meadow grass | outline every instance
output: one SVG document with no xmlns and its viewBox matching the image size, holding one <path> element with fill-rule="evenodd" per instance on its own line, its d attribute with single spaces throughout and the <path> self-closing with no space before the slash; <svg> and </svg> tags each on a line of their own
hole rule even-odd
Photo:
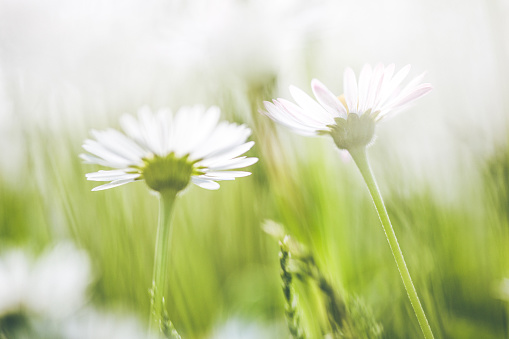
<svg viewBox="0 0 509 339">
<path fill-rule="evenodd" d="M 171 255 L 169 314 L 176 327 L 184 338 L 202 338 L 219 322 L 234 316 L 268 324 L 277 323 L 284 327 L 284 301 L 280 289 L 277 242 L 261 230 L 261 225 L 267 217 L 278 221 L 314 255 L 320 268 L 347 302 L 358 297 L 367 305 L 383 328 L 384 338 L 408 338 L 420 336 L 419 326 L 409 304 L 372 204 L 353 162 L 343 162 L 326 139 L 303 139 L 276 130 L 269 143 L 250 152 L 262 160 L 252 168 L 253 176 L 237 182 L 225 182 L 219 191 L 206 191 L 191 186 L 177 203 L 173 247 Z M 456 198 L 452 201 L 440 198 L 440 190 L 430 182 L 405 182 L 401 173 L 405 171 L 404 160 L 396 157 L 385 163 L 376 153 L 384 144 L 380 142 L 370 152 L 374 155 L 373 168 L 379 179 L 394 226 L 433 330 L 438 338 L 501 338 L 507 335 L 507 305 L 496 299 L 495 288 L 502 277 L 508 277 L 507 260 L 508 223 L 507 218 L 509 152 L 503 144 L 494 155 L 478 161 L 476 167 L 466 168 L 459 176 Z M 89 192 L 94 185 L 84 179 L 84 174 L 93 170 L 93 166 L 81 164 L 78 157 L 81 139 L 64 133 L 48 135 L 41 131 L 28 136 L 26 180 L 15 186 L 4 177 L 0 194 L 0 247 L 25 246 L 36 252 L 59 239 L 70 238 L 90 254 L 96 272 L 90 303 L 106 308 L 119 308 L 135 312 L 145 321 L 149 307 L 148 293 L 152 271 L 158 203 L 142 182 L 103 192 Z M 315 289 L 299 282 L 296 289 L 301 301 L 305 329 L 312 338 L 318 337 L 326 318 Z M 266 159 L 263 149 L 273 151 Z M 279 138 L 287 141 L 280 144 L 273 143 Z"/>
</svg>

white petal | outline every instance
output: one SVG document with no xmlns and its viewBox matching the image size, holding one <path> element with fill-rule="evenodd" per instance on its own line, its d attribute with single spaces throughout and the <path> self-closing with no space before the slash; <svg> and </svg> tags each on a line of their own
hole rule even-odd
<svg viewBox="0 0 509 339">
<path fill-rule="evenodd" d="M 398 88 L 401 83 L 408 74 L 412 65 L 406 65 L 406 66 L 396 73 L 396 74 L 390 81 L 382 90 L 379 106 L 380 104 L 382 110 L 385 104 L 398 95 L 399 91 Z"/>
<path fill-rule="evenodd" d="M 201 116 L 197 126 L 195 128 L 195 135 L 194 139 L 191 143 L 188 148 L 190 153 L 196 150 L 198 146 L 206 142 L 216 127 L 219 121 L 220 115 L 220 109 L 216 106 L 211 107 Z"/>
<path fill-rule="evenodd" d="M 355 74 L 351 68 L 346 68 L 344 75 L 344 89 L 345 99 L 348 107 L 347 108 L 349 112 L 357 112 L 358 102 L 358 89 Z"/>
<path fill-rule="evenodd" d="M 274 100 L 274 104 L 281 109 L 285 110 L 291 116 L 298 121 L 316 130 L 319 129 L 324 129 L 330 123 L 325 123 L 312 114 L 312 112 L 303 109 L 297 105 L 292 102 L 285 99 L 279 98 L 280 99 Z"/>
<path fill-rule="evenodd" d="M 214 176 L 200 175 L 196 178 L 207 180 L 218 181 L 231 181 L 235 180 L 235 177 L 229 176 Z"/>
<path fill-rule="evenodd" d="M 422 80 L 427 73 L 428 72 L 423 72 L 418 76 L 411 80 L 405 87 L 402 91 L 402 92 L 411 91 L 416 87 L 419 86 Z"/>
<path fill-rule="evenodd" d="M 173 143 L 172 136 L 172 122 L 173 118 L 172 115 L 171 110 L 167 109 L 159 109 L 155 117 L 156 122 L 159 127 L 158 127 L 160 135 L 160 141 L 162 154 L 168 154 L 172 152 L 172 147 Z"/>
<path fill-rule="evenodd" d="M 126 180 L 121 180 L 113 181 L 110 183 L 99 186 L 96 187 L 91 190 L 93 191 L 98 191 L 112 188 L 136 181 L 133 179 L 124 179 Z"/>
<path fill-rule="evenodd" d="M 87 151 L 92 154 L 103 159 L 108 162 L 116 164 L 123 164 L 123 167 L 128 167 L 132 162 L 124 156 L 117 154 L 111 151 L 106 147 L 95 140 L 87 139 L 82 147 Z"/>
<path fill-rule="evenodd" d="M 138 116 L 140 127 L 140 131 L 146 146 L 147 146 L 150 151 L 161 156 L 164 156 L 164 144 L 162 139 L 162 135 L 161 126 L 158 124 L 154 115 L 148 106 L 143 106 L 138 112 Z"/>
<path fill-rule="evenodd" d="M 359 93 L 358 94 L 358 111 L 356 112 L 362 113 L 367 110 L 367 106 L 370 87 L 371 82 L 372 70 L 371 66 L 367 63 L 362 69 L 359 77 L 358 88 Z"/>
<path fill-rule="evenodd" d="M 213 180 L 230 180 L 234 179 L 238 177 L 245 177 L 251 175 L 251 172 L 239 171 L 208 171 L 210 172 L 206 172 L 203 176 L 209 178 Z"/>
<path fill-rule="evenodd" d="M 412 102 L 428 93 L 432 90 L 432 86 L 426 83 L 419 86 L 411 92 L 404 96 L 400 97 L 394 102 L 392 106 L 388 107 L 386 113 L 380 115 L 380 120 L 385 114 L 388 118 L 393 116 L 400 110 Z M 388 111 L 391 110 L 391 112 Z"/>
<path fill-rule="evenodd" d="M 411 92 L 400 98 L 400 100 L 394 104 L 394 108 L 401 107 L 412 102 L 413 101 L 423 96 L 428 93 L 432 90 L 432 86 L 430 84 L 426 83 L 422 84 L 416 88 Z"/>
<path fill-rule="evenodd" d="M 133 163 L 137 163 L 146 155 L 147 151 L 143 149 L 135 142 L 116 130 L 112 129 L 105 130 L 107 131 L 102 131 L 92 130 L 91 133 L 96 139 L 98 142 L 109 150 L 129 160 Z"/>
<path fill-rule="evenodd" d="M 310 116 L 314 117 L 317 121 L 325 125 L 334 123 L 334 117 L 326 110 L 311 98 L 310 96 L 300 89 L 294 86 L 290 86 L 290 92 L 296 102 L 301 108 L 305 112 Z"/>
<path fill-rule="evenodd" d="M 220 185 L 217 183 L 213 181 L 204 179 L 201 179 L 197 177 L 192 177 L 191 180 L 193 183 L 194 184 L 202 188 L 210 190 L 216 190 L 220 188 Z"/>
<path fill-rule="evenodd" d="M 102 171 L 91 173 L 86 174 L 86 176 L 87 180 L 94 181 L 113 181 L 129 179 L 135 179 L 141 176 L 141 174 L 139 173 L 127 173 L 123 170 L 110 170 L 108 171 Z"/>
<path fill-rule="evenodd" d="M 221 122 L 206 141 L 205 139 L 201 145 L 196 147 L 196 151 L 191 154 L 190 159 L 195 160 L 205 158 L 211 155 L 227 151 L 235 147 L 244 143 L 251 133 L 251 130 L 244 125 L 238 125 L 233 123 Z"/>
<path fill-rule="evenodd" d="M 209 155 L 210 157 L 208 157 L 202 161 L 199 162 L 199 166 L 203 166 L 208 167 L 216 163 L 221 162 L 232 159 L 239 156 L 243 154 L 252 148 L 254 144 L 254 140 L 244 144 L 233 148 L 233 149 L 222 151 L 218 153 Z"/>
<path fill-rule="evenodd" d="M 105 160 L 89 154 L 84 153 L 79 155 L 80 158 L 84 160 L 84 163 L 89 164 L 95 164 L 107 167 L 118 168 L 124 168 L 126 167 L 125 163 L 118 163 L 107 161 Z"/>
<path fill-rule="evenodd" d="M 384 72 L 384 68 L 383 64 L 379 63 L 373 71 L 370 82 L 368 94 L 366 101 L 364 111 L 369 110 L 369 109 L 373 110 L 375 107 L 375 102 L 377 101 L 380 90 L 383 82 Z"/>
<path fill-rule="evenodd" d="M 343 105 L 337 97 L 332 94 L 330 90 L 317 79 L 313 79 L 311 83 L 312 89 L 315 96 L 319 103 L 323 106 L 332 114 L 336 117 L 341 117 L 346 118 L 347 114 L 346 110 Z"/>
<path fill-rule="evenodd" d="M 209 167 L 210 170 L 217 171 L 225 170 L 236 169 L 247 167 L 252 165 L 258 161 L 258 158 L 253 157 L 249 158 L 244 157 L 240 157 L 238 158 L 233 159 L 226 161 L 225 161 L 219 164 L 215 164 L 214 166 Z"/>
<path fill-rule="evenodd" d="M 300 134 L 307 135 L 315 135 L 318 128 L 314 127 L 316 126 L 322 127 L 324 126 L 308 119 L 306 115 L 299 109 L 299 111 L 292 111 L 283 105 L 279 100 L 283 99 L 276 99 L 273 103 L 265 101 L 264 105 L 267 111 L 268 112 L 262 112 L 275 121 L 291 129 Z M 295 107 L 299 106 L 294 105 Z"/>
<path fill-rule="evenodd" d="M 375 99 L 373 111 L 378 111 L 380 108 L 381 102 L 384 97 L 386 91 L 391 80 L 395 69 L 395 64 L 391 64 L 386 67 L 385 67 L 382 81 L 381 86 L 377 95 L 377 98 Z"/>
<path fill-rule="evenodd" d="M 199 128 L 200 121 L 205 110 L 203 106 L 198 105 L 191 107 L 183 107 L 178 110 L 175 117 L 173 129 L 175 139 L 174 140 L 174 150 L 177 156 L 180 157 L 190 153 L 191 149 L 195 147 L 196 139 L 199 137 L 197 132 Z"/>
<path fill-rule="evenodd" d="M 283 108 L 279 108 L 273 102 L 264 101 L 263 103 L 266 111 L 260 110 L 259 112 L 264 115 L 270 118 L 274 121 L 294 130 L 308 130 L 309 127 L 299 122 Z"/>
</svg>

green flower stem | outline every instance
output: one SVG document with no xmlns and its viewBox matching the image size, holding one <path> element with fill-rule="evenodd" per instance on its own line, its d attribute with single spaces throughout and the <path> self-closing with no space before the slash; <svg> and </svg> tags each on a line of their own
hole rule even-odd
<svg viewBox="0 0 509 339">
<path fill-rule="evenodd" d="M 414 286 L 409 272 L 405 262 L 403 254 L 399 246 L 396 235 L 392 226 L 379 189 L 369 163 L 367 156 L 365 147 L 361 147 L 348 150 L 358 167 L 366 183 L 377 211 L 392 252 L 409 298 L 414 311 L 418 319 L 420 326 L 425 338 L 434 338 L 432 331 L 425 314 Z"/>
<path fill-rule="evenodd" d="M 176 191 L 171 190 L 161 192 L 160 197 L 160 204 L 159 217 L 156 241 L 151 296 L 151 301 L 149 323 L 150 334 L 157 338 L 162 333 L 168 322 L 167 313 L 165 306 L 167 298 L 168 272 L 172 233 L 172 214 L 174 203 L 176 199 Z"/>
<path fill-rule="evenodd" d="M 300 327 L 300 319 L 297 307 L 297 301 L 294 294 L 292 283 L 293 279 L 292 275 L 289 271 L 289 266 L 290 254 L 286 245 L 280 241 L 280 260 L 282 288 L 285 299 L 285 312 L 288 328 L 293 339 L 306 339 L 303 331 Z"/>
</svg>

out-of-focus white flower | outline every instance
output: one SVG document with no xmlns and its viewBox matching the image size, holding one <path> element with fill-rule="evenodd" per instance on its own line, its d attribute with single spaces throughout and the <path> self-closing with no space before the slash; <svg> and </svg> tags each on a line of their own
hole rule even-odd
<svg viewBox="0 0 509 339">
<path fill-rule="evenodd" d="M 277 122 L 300 134 L 307 135 L 330 134 L 339 148 L 344 149 L 367 146 L 372 142 L 376 123 L 383 119 L 390 118 L 416 100 L 429 92 L 433 88 L 429 83 L 421 83 L 424 73 L 410 81 L 402 90 L 399 86 L 410 70 L 410 65 L 406 66 L 394 75 L 395 66 L 392 64 L 386 67 L 379 63 L 374 69 L 369 65 L 365 65 L 362 70 L 358 82 L 353 71 L 348 67 L 344 74 L 344 94 L 338 97 L 334 94 L 318 80 L 313 79 L 311 86 L 317 102 L 304 92 L 296 87 L 291 86 L 290 91 L 297 104 L 284 99 L 276 99 L 272 102 L 264 102 L 266 112 L 262 112 Z"/>
<path fill-rule="evenodd" d="M 262 338 L 267 339 L 275 339 L 283 337 L 286 333 L 283 329 L 273 325 L 269 326 L 254 322 L 250 322 L 242 319 L 232 318 L 217 328 L 209 338 L 212 339 L 258 339 Z"/>
<path fill-rule="evenodd" d="M 72 244 L 68 243 L 59 245 L 38 259 L 31 273 L 31 297 L 28 303 L 33 311 L 40 313 L 48 313 L 58 316 L 66 315 L 83 305 L 86 299 L 86 290 L 91 281 L 91 268 L 88 256 L 84 251 L 79 251 Z"/>
<path fill-rule="evenodd" d="M 57 246 L 36 259 L 21 250 L 14 250 L 3 254 L 0 258 L 0 315 L 12 312 L 25 311 L 29 313 L 34 313 L 54 318 L 60 318 L 66 316 L 83 305 L 86 297 L 86 289 L 91 281 L 91 269 L 89 259 L 86 253 L 76 249 L 72 244 L 66 243 Z"/>
<path fill-rule="evenodd" d="M 15 312 L 24 306 L 27 290 L 28 281 L 30 280 L 32 261 L 26 254 L 20 250 L 14 250 L 3 254 L 0 258 L 0 315 L 11 312 Z"/>
<path fill-rule="evenodd" d="M 106 313 L 100 312 L 91 309 L 81 312 L 66 320 L 62 325 L 61 332 L 64 339 L 139 339 L 146 338 L 146 331 L 140 324 L 138 319 L 132 316 L 123 316 L 111 313 Z"/>
<path fill-rule="evenodd" d="M 92 154 L 82 154 L 81 157 L 88 163 L 116 168 L 115 170 L 101 171 L 87 174 L 87 180 L 112 182 L 97 187 L 92 190 L 103 190 L 143 179 L 151 189 L 160 192 L 170 190 L 177 192 L 185 188 L 190 181 L 200 187 L 213 190 L 219 188 L 218 180 L 233 180 L 238 177 L 242 177 L 252 174 L 249 172 L 228 170 L 247 167 L 255 163 L 258 159 L 241 156 L 254 145 L 254 141 L 246 142 L 251 132 L 246 126 L 225 122 L 219 122 L 220 110 L 216 106 L 206 109 L 202 106 L 182 107 L 174 116 L 169 110 L 163 110 L 153 113 L 146 107 L 140 109 L 137 119 L 130 115 L 124 115 L 121 120 L 121 125 L 127 136 L 112 128 L 101 132 L 93 130 L 92 134 L 96 140 L 86 140 L 83 148 Z"/>
</svg>

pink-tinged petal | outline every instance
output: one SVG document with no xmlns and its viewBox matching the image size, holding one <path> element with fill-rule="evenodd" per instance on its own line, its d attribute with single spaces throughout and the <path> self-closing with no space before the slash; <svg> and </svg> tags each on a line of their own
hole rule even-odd
<svg viewBox="0 0 509 339">
<path fill-rule="evenodd" d="M 410 71 L 411 65 L 406 65 L 406 66 L 396 73 L 396 74 L 384 88 L 381 94 L 381 99 L 380 101 L 381 109 L 385 109 L 383 107 L 387 102 L 392 100 L 393 98 L 397 96 L 399 92 L 398 88 L 401 83 L 406 77 Z"/>
<path fill-rule="evenodd" d="M 384 94 L 387 90 L 389 84 L 391 80 L 394 73 L 395 68 L 395 64 L 391 64 L 386 67 L 385 67 L 382 81 L 381 86 L 377 95 L 375 101 L 373 105 L 373 111 L 377 111 L 380 109 L 381 103 L 384 97 Z"/>
<path fill-rule="evenodd" d="M 260 113 L 267 116 L 276 122 L 285 126 L 291 129 L 300 134 L 307 135 L 311 135 L 315 134 L 316 129 L 315 129 L 304 123 L 296 119 L 294 115 L 289 112 L 275 99 L 273 103 L 265 101 L 264 104 L 266 111 L 260 111 Z"/>
<path fill-rule="evenodd" d="M 281 106 L 276 99 L 274 103 L 266 101 L 263 102 L 265 109 L 259 112 L 267 116 L 277 122 L 283 124 L 288 127 L 300 129 L 301 128 L 307 128 L 307 126 L 299 121 L 291 114 L 287 110 L 282 107 L 275 106 L 277 102 Z"/>
<path fill-rule="evenodd" d="M 384 83 L 388 82 L 391 80 L 394 73 L 395 68 L 395 64 L 393 63 L 385 67 L 384 72 Z"/>
<path fill-rule="evenodd" d="M 324 123 L 316 118 L 316 116 L 313 116 L 311 112 L 304 110 L 292 102 L 281 98 L 274 101 L 275 106 L 285 111 L 297 121 L 306 126 L 313 129 L 313 130 L 320 129 L 324 128 L 327 124 Z"/>
<path fill-rule="evenodd" d="M 367 106 L 370 86 L 371 82 L 372 74 L 372 69 L 370 65 L 366 63 L 362 69 L 359 77 L 358 88 L 358 108 L 357 112 L 362 113 L 367 110 Z"/>
<path fill-rule="evenodd" d="M 399 101 L 394 101 L 394 104 L 392 106 L 388 107 L 378 116 L 377 121 L 389 119 L 393 117 L 399 113 L 403 109 L 410 105 L 414 101 L 430 92 L 432 90 L 432 86 L 426 83 L 419 86 L 413 91 L 409 93 L 405 96 L 397 100 Z"/>
<path fill-rule="evenodd" d="M 373 112 L 375 107 L 375 102 L 377 101 L 380 90 L 383 82 L 384 72 L 384 68 L 383 64 L 379 63 L 373 71 L 369 88 L 367 100 L 365 110 L 371 109 Z"/>
<path fill-rule="evenodd" d="M 344 92 L 345 98 L 347 105 L 348 112 L 357 112 L 358 102 L 358 91 L 356 79 L 355 74 L 351 68 L 346 68 L 344 75 Z"/>
<path fill-rule="evenodd" d="M 401 96 L 408 94 L 408 93 L 413 91 L 416 87 L 420 86 L 422 80 L 427 73 L 428 72 L 423 72 L 423 73 L 413 79 L 401 90 L 400 95 Z"/>
<path fill-rule="evenodd" d="M 398 101 L 394 103 L 391 109 L 397 109 L 404 106 L 421 97 L 428 93 L 432 90 L 432 86 L 430 84 L 426 83 L 422 84 L 409 93 L 404 96 L 400 97 Z"/>
<path fill-rule="evenodd" d="M 347 112 L 344 106 L 334 94 L 322 83 L 318 79 L 313 79 L 311 83 L 313 93 L 320 104 L 326 108 L 328 112 L 337 117 L 347 118 Z"/>
<path fill-rule="evenodd" d="M 333 116 L 315 101 L 306 93 L 300 89 L 294 86 L 290 86 L 290 92 L 297 104 L 300 106 L 302 110 L 308 113 L 308 115 L 312 116 L 322 124 L 330 124 L 334 122 Z"/>
</svg>

